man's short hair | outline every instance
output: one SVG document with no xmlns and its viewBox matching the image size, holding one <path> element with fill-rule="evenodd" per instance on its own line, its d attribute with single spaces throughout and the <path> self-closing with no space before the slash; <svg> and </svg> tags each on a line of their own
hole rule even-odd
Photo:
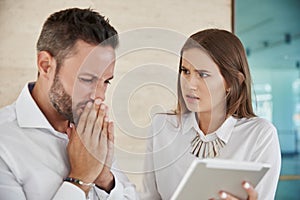
<svg viewBox="0 0 300 200">
<path fill-rule="evenodd" d="M 37 43 L 37 52 L 46 51 L 52 55 L 56 60 L 57 64 L 57 68 L 59 68 L 68 54 L 71 53 L 74 46 L 78 40 L 82 40 L 87 43 L 97 45 L 108 45 L 114 48 L 118 47 L 119 40 L 117 35 L 117 31 L 109 24 L 109 20 L 103 16 L 91 9 L 69 8 L 71 9 L 62 10 L 52 14 L 46 21 L 43 26 L 42 30 Z"/>
</svg>

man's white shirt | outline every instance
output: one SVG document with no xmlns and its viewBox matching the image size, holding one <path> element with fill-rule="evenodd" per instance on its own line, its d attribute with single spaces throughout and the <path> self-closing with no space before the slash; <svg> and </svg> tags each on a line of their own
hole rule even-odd
<svg viewBox="0 0 300 200">
<path fill-rule="evenodd" d="M 83 191 L 78 187 L 71 183 L 62 181 L 69 173 L 69 163 L 66 149 L 68 142 L 68 138 L 66 134 L 58 132 L 52 127 L 35 102 L 30 94 L 33 84 L 31 83 L 24 87 L 16 102 L 0 110 L 0 195 L 1 199 L 10 200 L 44 200 L 48 199 L 63 200 L 83 200 L 88 199 L 92 200 L 103 199 L 137 199 L 135 187 L 121 171 L 117 170 L 116 161 L 113 162 L 111 170 L 114 175 L 115 181 L 115 186 L 112 191 L 108 194 L 96 186 L 91 189 L 87 198 Z M 81 163 L 87 165 L 89 163 Z"/>
</svg>

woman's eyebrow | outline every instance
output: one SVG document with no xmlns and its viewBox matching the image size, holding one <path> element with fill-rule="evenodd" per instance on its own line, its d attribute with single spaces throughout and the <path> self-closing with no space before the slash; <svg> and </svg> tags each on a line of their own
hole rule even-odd
<svg viewBox="0 0 300 200">
<path fill-rule="evenodd" d="M 210 71 L 202 69 L 194 69 L 194 71 L 203 72 L 208 72 L 209 74 Z"/>
</svg>

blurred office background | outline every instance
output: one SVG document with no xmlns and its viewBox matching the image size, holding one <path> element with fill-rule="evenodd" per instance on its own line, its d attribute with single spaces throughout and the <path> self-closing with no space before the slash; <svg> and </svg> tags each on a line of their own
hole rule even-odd
<svg viewBox="0 0 300 200">
<path fill-rule="evenodd" d="M 256 112 L 259 116 L 264 117 L 273 122 L 277 128 L 279 137 L 282 155 L 282 167 L 280 180 L 277 192 L 276 199 L 299 199 L 300 183 L 300 159 L 299 155 L 300 147 L 300 21 L 300 0 L 235 0 L 235 32 L 240 38 L 246 48 L 247 55 L 253 78 L 254 92 L 256 98 L 253 103 L 256 108 Z"/>
<path fill-rule="evenodd" d="M 0 0 L 0 95 L 0 107 L 10 104 L 15 100 L 25 83 L 36 79 L 36 59 L 35 44 L 43 23 L 50 13 L 69 7 L 91 7 L 108 17 L 115 28 L 123 35 L 138 28 L 147 27 L 158 27 L 166 30 L 175 35 L 186 37 L 198 30 L 211 27 L 222 28 L 234 31 L 240 38 L 246 48 L 252 73 L 255 98 L 253 103 L 259 116 L 264 117 L 273 122 L 278 130 L 283 160 L 280 180 L 277 192 L 276 199 L 298 199 L 300 188 L 300 96 L 300 0 L 190 0 L 186 1 L 178 0 L 129 1 L 115 0 L 70 0 L 56 1 L 34 0 Z M 111 107 L 111 118 L 117 123 L 116 136 L 116 155 L 122 170 L 126 171 L 130 179 L 140 188 L 141 184 L 141 173 L 143 166 L 143 153 L 145 149 L 145 140 L 137 134 L 144 136 L 150 123 L 150 115 L 155 112 L 168 110 L 174 107 L 176 103 L 176 77 L 178 58 L 178 52 L 170 52 L 151 49 L 140 51 L 135 51 L 118 58 L 115 73 L 115 78 L 108 91 L 106 103 Z M 120 86 L 135 88 L 129 93 L 120 92 Z M 158 80 L 157 84 L 145 82 L 146 78 L 154 80 Z M 159 81 L 167 79 L 175 84 L 171 85 Z M 157 71 L 155 67 L 162 67 L 163 71 Z M 129 123 L 133 125 L 134 129 L 130 129 Z M 140 70 L 147 66 L 147 70 Z M 167 77 L 164 72 L 169 72 Z M 124 105 L 124 109 L 119 109 Z"/>
</svg>

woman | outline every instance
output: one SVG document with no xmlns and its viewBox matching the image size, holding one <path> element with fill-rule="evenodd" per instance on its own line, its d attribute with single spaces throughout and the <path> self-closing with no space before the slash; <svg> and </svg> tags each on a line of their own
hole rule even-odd
<svg viewBox="0 0 300 200">
<path fill-rule="evenodd" d="M 178 79 L 178 105 L 175 112 L 166 114 L 157 114 L 153 119 L 151 132 L 152 136 L 147 145 L 147 155 L 145 164 L 147 173 L 144 178 L 144 199 L 170 199 L 193 159 L 214 158 L 267 163 L 272 166 L 255 189 L 248 183 L 241 183 L 251 200 L 256 199 L 274 199 L 276 189 L 279 176 L 281 163 L 280 150 L 276 128 L 267 120 L 257 117 L 253 111 L 251 99 L 251 79 L 247 60 L 243 46 L 238 38 L 227 30 L 209 29 L 194 34 L 187 40 L 181 51 Z M 227 191 L 220 191 L 220 199 L 236 199 Z M 199 185 L 194 187 L 201 187 L 205 184 L 205 180 L 199 180 Z"/>
</svg>

